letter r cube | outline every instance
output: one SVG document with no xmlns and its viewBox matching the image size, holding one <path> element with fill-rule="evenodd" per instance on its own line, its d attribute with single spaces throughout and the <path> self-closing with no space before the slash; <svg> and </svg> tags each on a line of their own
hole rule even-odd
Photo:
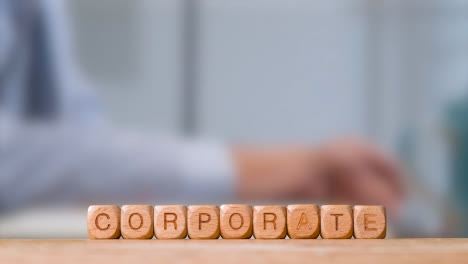
<svg viewBox="0 0 468 264">
<path fill-rule="evenodd" d="M 255 238 L 260 239 L 281 239 L 286 237 L 286 208 L 283 206 L 254 206 L 254 216 L 253 220 L 254 234 Z"/>
<path fill-rule="evenodd" d="M 165 205 L 161 206 L 155 206 L 154 213 L 154 230 L 156 238 L 161 239 L 184 239 L 187 235 L 187 207 L 184 205 Z"/>
</svg>

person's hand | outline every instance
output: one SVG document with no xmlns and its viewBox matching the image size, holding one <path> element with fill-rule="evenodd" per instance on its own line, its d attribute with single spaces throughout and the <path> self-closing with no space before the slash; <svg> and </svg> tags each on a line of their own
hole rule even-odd
<svg viewBox="0 0 468 264">
<path fill-rule="evenodd" d="M 323 165 L 323 169 L 321 177 L 325 177 L 326 186 L 327 190 L 325 194 L 328 199 L 355 204 L 384 205 L 392 211 L 396 211 L 402 199 L 404 194 L 402 169 L 399 163 L 382 150 L 376 146 L 371 144 L 354 140 L 344 140 L 330 143 L 319 147 L 318 152 Z"/>
<path fill-rule="evenodd" d="M 373 145 L 355 140 L 343 140 L 329 143 L 315 148 L 299 146 L 263 147 L 240 147 L 232 149 L 238 175 L 238 193 L 240 198 L 248 200 L 264 200 L 295 199 L 323 201 L 337 203 L 386 205 L 391 211 L 396 209 L 403 195 L 402 175 L 399 164 L 386 154 Z"/>
</svg>

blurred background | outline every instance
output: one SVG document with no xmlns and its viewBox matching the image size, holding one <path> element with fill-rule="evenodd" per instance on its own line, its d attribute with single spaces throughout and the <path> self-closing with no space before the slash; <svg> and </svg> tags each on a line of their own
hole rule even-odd
<svg viewBox="0 0 468 264">
<path fill-rule="evenodd" d="M 468 178 L 465 174 L 468 161 L 468 2 L 461 0 L 349 0 L 254 0 L 244 1 L 222 0 L 64 0 L 50 1 L 51 14 L 61 14 L 62 19 L 52 20 L 69 38 L 73 63 L 102 101 L 101 107 L 105 117 L 119 128 L 175 135 L 191 135 L 228 142 L 304 142 L 315 144 L 347 135 L 365 138 L 385 147 L 403 161 L 410 172 L 406 180 L 410 195 L 405 202 L 401 220 L 397 223 L 390 222 L 390 237 L 443 237 L 468 236 Z M 85 207 L 46 208 L 42 206 L 0 213 L 0 238 L 27 237 L 86 237 Z M 1 27 L 5 14 L 0 14 L 0 39 L 8 34 Z"/>
</svg>

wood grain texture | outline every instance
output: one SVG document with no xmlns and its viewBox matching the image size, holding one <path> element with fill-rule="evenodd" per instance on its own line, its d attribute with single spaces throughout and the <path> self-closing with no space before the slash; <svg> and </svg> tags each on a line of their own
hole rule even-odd
<svg viewBox="0 0 468 264">
<path fill-rule="evenodd" d="M 358 239 L 380 239 L 385 238 L 386 234 L 386 214 L 384 206 L 368 206 L 358 205 L 354 207 L 353 211 L 354 217 L 354 237 Z"/>
<path fill-rule="evenodd" d="M 415 264 L 438 263 L 463 264 L 468 262 L 468 239 L 359 239 L 335 240 L 313 239 L 300 240 L 296 239 L 266 240 L 257 240 L 253 239 L 243 240 L 191 240 L 187 239 L 175 240 L 121 240 L 0 240 L 0 256 L 2 263 L 42 263 L 47 264 L 86 263 L 112 264 L 131 263 L 145 264 L 150 263 L 198 263 L 209 264 L 221 263 L 225 264 L 236 263 L 312 263 L 316 264 L 335 263 L 360 264 L 383 264 L 406 263 Z"/>
<path fill-rule="evenodd" d="M 151 239 L 153 236 L 153 220 L 154 214 L 152 205 L 123 205 L 121 213 L 121 233 L 123 238 L 128 239 Z"/>
<path fill-rule="evenodd" d="M 253 231 L 253 210 L 250 205 L 240 204 L 226 204 L 220 206 L 220 224 L 221 236 L 226 239 L 242 239 L 251 238 Z"/>
<path fill-rule="evenodd" d="M 283 206 L 254 206 L 253 229 L 255 239 L 282 239 L 286 237 L 286 208 Z"/>
<path fill-rule="evenodd" d="M 287 210 L 287 226 L 288 236 L 293 239 L 306 239 L 317 238 L 320 232 L 320 209 L 318 205 L 314 204 L 300 204 L 296 205 L 288 205 Z"/>
<path fill-rule="evenodd" d="M 120 226 L 120 222 L 121 210 L 119 206 L 113 205 L 93 205 L 88 208 L 87 223 L 88 237 L 91 239 L 112 239 L 119 238 L 121 234 Z"/>
<path fill-rule="evenodd" d="M 347 205 L 323 205 L 321 208 L 321 233 L 322 238 L 329 239 L 347 239 L 352 237 L 353 233 L 353 211 L 351 206 Z"/>
<path fill-rule="evenodd" d="M 187 225 L 188 229 L 188 234 L 189 238 L 194 239 L 217 239 L 220 234 L 220 210 L 218 206 L 212 205 L 198 205 L 194 206 L 188 206 L 188 221 Z"/>
<path fill-rule="evenodd" d="M 164 205 L 160 206 L 155 206 L 154 213 L 154 230 L 156 238 L 161 239 L 181 239 L 187 237 L 187 207 L 184 205 Z"/>
</svg>

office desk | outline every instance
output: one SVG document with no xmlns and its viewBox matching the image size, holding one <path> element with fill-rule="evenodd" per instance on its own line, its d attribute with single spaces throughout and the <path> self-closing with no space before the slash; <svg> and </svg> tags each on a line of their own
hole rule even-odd
<svg viewBox="0 0 468 264">
<path fill-rule="evenodd" d="M 468 263 L 468 239 L 394 239 L 372 240 L 292 240 L 288 239 L 278 240 L 188 240 L 121 240 L 0 240 L 0 263 L 7 263 L 98 263 L 102 264 L 111 263 L 201 263 L 205 264 L 214 263 L 302 263 L 335 263 L 339 262 L 349 264 L 376 263 Z"/>
</svg>

